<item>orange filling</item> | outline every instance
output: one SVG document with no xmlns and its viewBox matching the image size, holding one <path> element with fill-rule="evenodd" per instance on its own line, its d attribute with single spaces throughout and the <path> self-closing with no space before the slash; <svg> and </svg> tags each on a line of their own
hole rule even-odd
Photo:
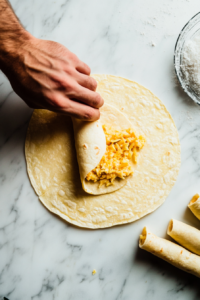
<svg viewBox="0 0 200 300">
<path fill-rule="evenodd" d="M 137 164 L 137 155 L 139 150 L 143 148 L 146 139 L 142 136 L 137 137 L 134 132 L 131 128 L 120 131 L 109 128 L 105 125 L 102 125 L 106 138 L 106 151 L 100 162 L 97 167 L 90 172 L 86 177 L 86 180 L 95 182 L 99 181 L 99 187 L 105 184 L 107 186 L 114 184 L 114 181 L 117 177 L 123 179 L 133 173 L 131 162 L 132 159 Z"/>
</svg>

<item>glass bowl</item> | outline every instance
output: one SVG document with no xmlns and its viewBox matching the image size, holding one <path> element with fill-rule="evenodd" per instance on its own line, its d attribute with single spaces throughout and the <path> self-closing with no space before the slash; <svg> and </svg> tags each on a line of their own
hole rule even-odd
<svg viewBox="0 0 200 300">
<path fill-rule="evenodd" d="M 200 35 L 200 12 L 199 12 L 189 20 L 189 21 L 183 28 L 180 33 L 176 42 L 174 54 L 174 62 L 175 70 L 176 74 L 181 86 L 183 89 L 192 100 L 199 105 L 200 105 L 200 96 L 196 94 L 194 90 L 189 86 L 186 84 L 184 76 L 181 67 L 182 59 L 182 55 L 184 50 L 185 44 L 188 40 L 190 40 L 199 35 Z"/>
</svg>

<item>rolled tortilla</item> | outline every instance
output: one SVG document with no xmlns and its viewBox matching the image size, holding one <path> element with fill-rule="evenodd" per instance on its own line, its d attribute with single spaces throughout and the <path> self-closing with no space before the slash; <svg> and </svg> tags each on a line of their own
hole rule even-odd
<svg viewBox="0 0 200 300">
<path fill-rule="evenodd" d="M 88 173 L 90 172 L 98 165 L 106 150 L 106 140 L 102 125 L 107 125 L 117 130 L 121 130 L 126 129 L 132 127 L 131 123 L 126 116 L 113 106 L 105 104 L 100 110 L 100 120 L 92 122 L 88 122 L 79 120 L 74 118 L 72 119 L 73 123 L 74 135 L 77 158 L 82 186 L 85 191 L 90 194 L 96 194 L 94 195 L 109 193 L 119 189 L 126 184 L 127 179 L 115 179 L 114 184 L 107 187 L 102 185 L 99 189 L 99 182 L 94 183 L 85 179 Z"/>
<path fill-rule="evenodd" d="M 176 244 L 164 239 L 158 237 L 151 233 L 147 228 L 148 227 L 144 227 L 141 236 L 140 234 L 139 246 L 140 248 L 145 250 L 166 261 L 178 268 L 182 270 L 192 274 L 198 277 L 200 277 L 200 257 L 194 254 L 193 254 L 182 247 Z"/>
<path fill-rule="evenodd" d="M 195 194 L 188 205 L 189 208 L 196 217 L 200 220 L 200 198 L 199 194 Z"/>
<path fill-rule="evenodd" d="M 173 238 L 173 239 L 186 248 L 196 254 L 200 255 L 200 231 L 193 227 L 176 220 L 172 219 L 171 219 L 168 227 L 167 234 Z"/>
</svg>

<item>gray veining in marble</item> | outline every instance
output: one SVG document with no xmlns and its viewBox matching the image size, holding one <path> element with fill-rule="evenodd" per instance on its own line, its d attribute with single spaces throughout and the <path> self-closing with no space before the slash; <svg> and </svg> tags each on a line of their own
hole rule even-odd
<svg viewBox="0 0 200 300">
<path fill-rule="evenodd" d="M 138 238 L 143 226 L 147 225 L 156 234 L 165 238 L 167 225 L 172 217 L 194 226 L 200 229 L 200 223 L 186 207 L 193 194 L 200 191 L 200 107 L 196 106 L 180 89 L 175 78 L 173 68 L 173 50 L 178 33 L 186 22 L 199 11 L 199 0 L 154 0 L 150 1 L 144 0 L 42 0 L 11 0 L 12 4 L 23 25 L 36 37 L 54 40 L 63 44 L 76 54 L 91 67 L 93 73 L 105 73 L 123 76 L 136 81 L 151 89 L 164 103 L 172 115 L 178 128 L 182 150 L 182 164 L 178 179 L 167 200 L 157 211 L 132 224 L 103 230 L 92 231 L 75 228 L 50 213 L 42 206 L 30 185 L 27 175 L 24 154 L 24 143 L 27 127 L 32 111 L 14 93 L 4 75 L 0 72 L 0 300 L 6 297 L 11 300 L 80 300 L 127 300 L 131 299 L 142 300 L 174 300 L 178 299 L 187 300 L 200 299 L 200 290 L 199 279 L 181 271 L 138 248 Z M 93 268 L 97 270 L 96 274 L 92 275 Z"/>
</svg>

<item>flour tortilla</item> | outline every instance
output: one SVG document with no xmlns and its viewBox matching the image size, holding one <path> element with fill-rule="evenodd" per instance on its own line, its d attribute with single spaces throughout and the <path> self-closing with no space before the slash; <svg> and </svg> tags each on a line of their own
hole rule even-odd
<svg viewBox="0 0 200 300">
<path fill-rule="evenodd" d="M 171 219 L 168 227 L 167 234 L 184 247 L 196 254 L 200 255 L 200 231 L 197 229 L 191 226 L 176 220 L 172 219 Z"/>
<path fill-rule="evenodd" d="M 139 245 L 140 248 L 145 250 L 166 261 L 178 268 L 182 270 L 192 274 L 198 277 L 200 277 L 200 257 L 194 254 L 193 254 L 182 247 L 176 244 L 164 239 L 158 237 L 149 231 L 147 227 L 144 227 L 143 232 L 142 230 L 142 235 L 140 236 Z M 140 237 L 142 236 L 143 238 Z"/>
<path fill-rule="evenodd" d="M 90 194 L 98 195 L 112 192 L 117 190 L 122 187 L 126 184 L 127 179 L 115 179 L 114 184 L 107 187 L 104 185 L 99 188 L 99 182 L 94 183 L 85 179 L 88 173 L 92 171 L 99 163 L 106 151 L 106 140 L 102 125 L 106 125 L 116 130 L 120 130 L 127 129 L 132 127 L 131 123 L 126 116 L 116 108 L 108 104 L 104 104 L 104 105 L 100 110 L 100 120 L 93 122 L 87 122 L 76 119 L 73 118 L 74 137 L 75 141 L 77 158 L 82 186 L 85 191 Z"/>
<path fill-rule="evenodd" d="M 196 217 L 200 220 L 200 198 L 199 194 L 195 194 L 188 205 L 188 207 Z"/>
<path fill-rule="evenodd" d="M 175 182 L 178 175 L 180 164 L 180 146 L 176 127 L 169 113 L 161 101 L 147 89 L 135 82 L 119 77 L 108 75 L 94 75 L 98 83 L 98 91 L 106 103 L 113 106 L 122 112 L 130 121 L 135 132 L 144 136 L 146 140 L 144 147 L 139 153 L 138 163 L 134 165 L 133 173 L 125 186 L 115 192 L 96 196 L 88 194 L 83 190 L 80 179 L 75 147 L 73 128 L 71 118 L 45 110 L 35 110 L 30 121 L 27 133 L 25 148 L 28 174 L 32 185 L 42 203 L 52 212 L 58 215 L 67 221 L 77 226 L 94 229 L 129 223 L 134 221 L 157 209 L 165 200 Z"/>
</svg>

